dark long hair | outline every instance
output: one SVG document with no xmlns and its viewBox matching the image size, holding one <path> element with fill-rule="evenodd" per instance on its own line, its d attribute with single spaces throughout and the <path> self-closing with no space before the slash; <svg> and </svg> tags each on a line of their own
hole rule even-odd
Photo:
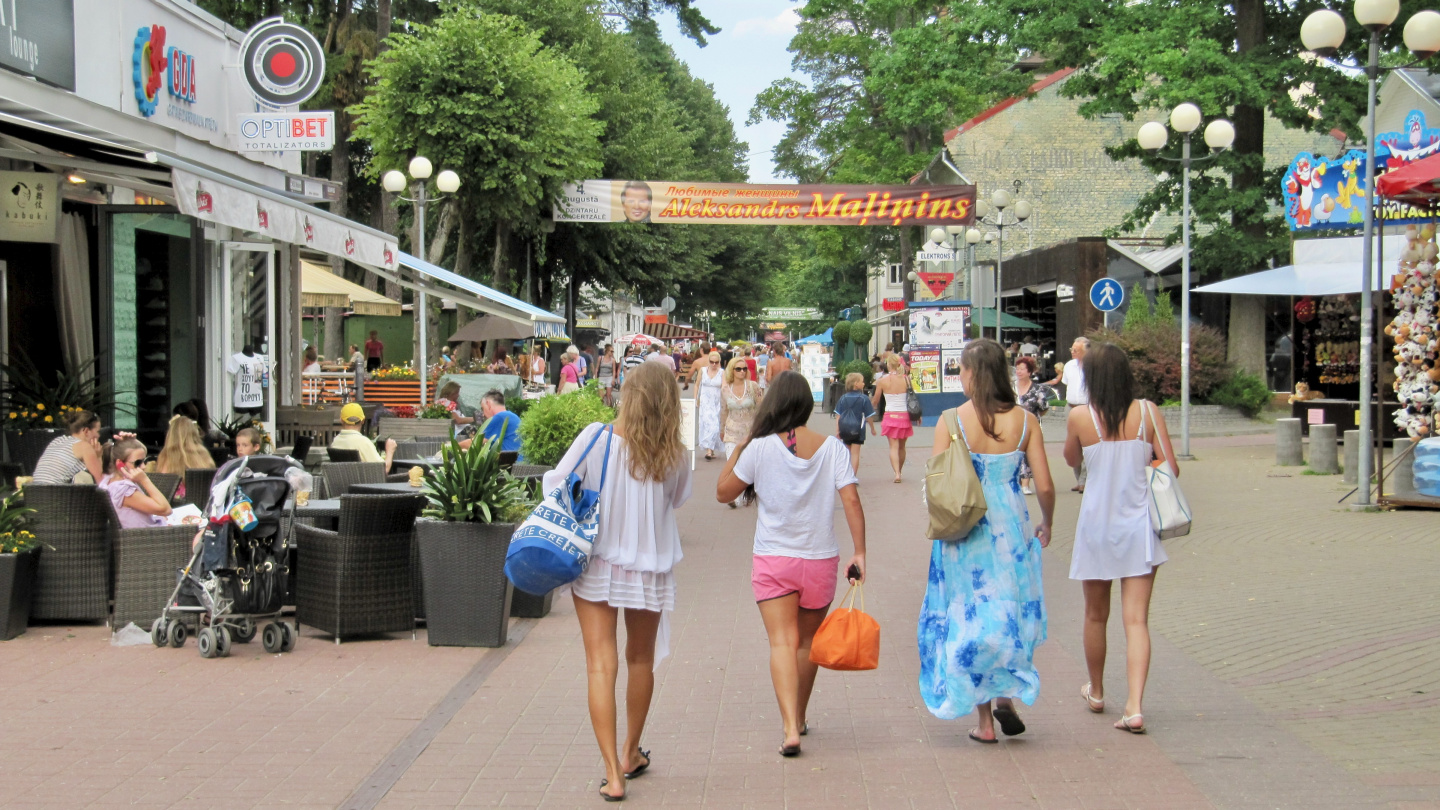
<svg viewBox="0 0 1440 810">
<path fill-rule="evenodd" d="M 1081 362 L 1089 402 L 1106 434 L 1113 438 L 1117 437 L 1123 426 L 1131 404 L 1134 400 L 1135 381 L 1127 355 L 1122 349 L 1111 343 L 1091 344 Z"/>
<path fill-rule="evenodd" d="M 972 374 L 969 389 L 965 392 L 974 408 L 983 430 L 992 439 L 998 442 L 1000 438 L 995 428 L 996 414 L 1007 413 L 1016 406 L 1016 398 L 1009 374 L 1004 350 L 999 343 L 989 339 L 978 339 L 968 343 L 961 356 L 961 366 Z"/>
<path fill-rule="evenodd" d="M 756 412 L 749 438 L 750 443 L 767 436 L 787 433 L 806 424 L 814 410 L 814 401 L 809 382 L 798 372 L 788 370 L 778 375 L 771 382 Z M 755 500 L 754 486 L 752 482 L 744 491 L 743 502 L 748 505 Z"/>
</svg>

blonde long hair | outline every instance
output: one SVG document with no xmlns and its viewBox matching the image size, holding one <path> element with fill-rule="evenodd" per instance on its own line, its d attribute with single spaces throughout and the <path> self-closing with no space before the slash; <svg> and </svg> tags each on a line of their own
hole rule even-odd
<svg viewBox="0 0 1440 810">
<path fill-rule="evenodd" d="M 182 415 L 175 415 L 170 421 L 165 443 L 157 458 L 156 467 L 157 472 L 172 474 L 183 474 L 186 469 L 210 469 L 215 467 L 213 459 L 202 443 L 198 427 L 194 421 Z"/>
<path fill-rule="evenodd" d="M 743 374 L 745 380 L 749 380 L 748 364 L 746 362 L 744 357 L 735 357 L 726 370 L 725 383 L 732 384 L 737 379 L 737 375 Z"/>
<path fill-rule="evenodd" d="M 626 373 L 622 387 L 622 399 L 616 425 L 624 436 L 629 450 L 629 473 L 635 479 L 663 482 L 681 461 L 683 452 L 680 430 L 680 406 L 679 387 L 671 370 L 659 363 L 643 363 Z"/>
</svg>

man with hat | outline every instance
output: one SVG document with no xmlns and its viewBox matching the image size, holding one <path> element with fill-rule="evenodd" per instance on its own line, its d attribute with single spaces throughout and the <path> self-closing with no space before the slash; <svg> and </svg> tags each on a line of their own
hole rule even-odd
<svg viewBox="0 0 1440 810">
<path fill-rule="evenodd" d="M 342 407 L 340 417 L 342 428 L 338 435 L 331 441 L 330 448 L 357 451 L 361 462 L 384 462 L 386 474 L 390 472 L 397 445 L 393 438 L 386 440 L 384 457 L 382 459 L 373 441 L 363 434 L 360 429 L 365 420 L 364 411 L 358 403 L 350 402 Z"/>
</svg>

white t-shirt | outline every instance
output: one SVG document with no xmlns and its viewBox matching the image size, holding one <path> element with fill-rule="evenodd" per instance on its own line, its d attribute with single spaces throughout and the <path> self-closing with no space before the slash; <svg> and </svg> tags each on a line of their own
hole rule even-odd
<svg viewBox="0 0 1440 810">
<path fill-rule="evenodd" d="M 807 460 L 791 453 L 779 435 L 769 435 L 749 444 L 736 462 L 734 473 L 741 480 L 755 486 L 758 513 L 753 554 L 822 560 L 839 555 L 839 548 L 833 529 L 836 492 L 858 481 L 850 465 L 849 450 L 834 436 L 827 436 L 812 458 Z"/>
<path fill-rule="evenodd" d="M 242 353 L 235 353 L 227 362 L 227 371 L 235 376 L 233 399 L 233 407 L 248 409 L 263 407 L 264 402 L 262 382 L 265 365 L 265 358 L 259 354 L 248 356 Z"/>
<path fill-rule="evenodd" d="M 1023 356 L 1037 356 L 1039 353 L 1039 347 L 1035 344 L 1027 342 L 1020 345 L 1020 354 Z"/>
<path fill-rule="evenodd" d="M 1061 380 L 1066 390 L 1066 400 L 1069 405 L 1083 405 L 1088 404 L 1088 391 L 1086 387 L 1083 371 L 1079 360 L 1071 359 L 1065 363 Z"/>
</svg>

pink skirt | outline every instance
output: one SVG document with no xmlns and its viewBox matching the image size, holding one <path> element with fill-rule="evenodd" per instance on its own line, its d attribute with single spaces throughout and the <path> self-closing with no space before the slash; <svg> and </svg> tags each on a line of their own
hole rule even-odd
<svg viewBox="0 0 1440 810">
<path fill-rule="evenodd" d="M 908 413 L 898 413 L 888 412 L 883 415 L 881 426 L 881 435 L 893 439 L 907 439 L 913 436 L 914 431 Z"/>
</svg>

